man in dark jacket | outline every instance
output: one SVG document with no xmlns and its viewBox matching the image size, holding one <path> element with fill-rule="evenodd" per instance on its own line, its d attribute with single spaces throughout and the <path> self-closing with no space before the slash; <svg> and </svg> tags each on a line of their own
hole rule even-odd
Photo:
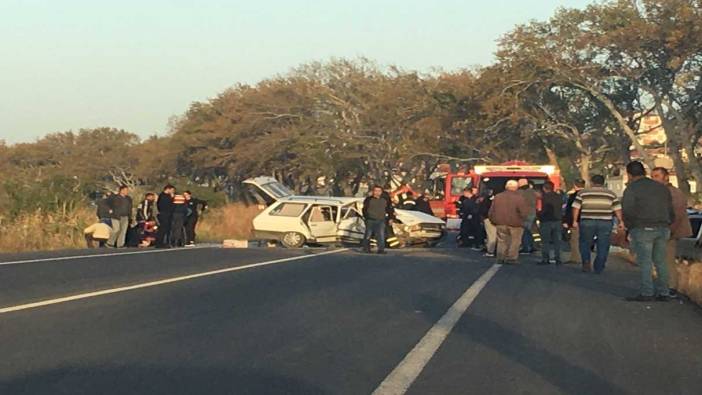
<svg viewBox="0 0 702 395">
<path fill-rule="evenodd" d="M 377 185 L 372 188 L 372 194 L 365 199 L 363 205 L 363 214 L 365 221 L 365 232 L 362 247 L 364 252 L 370 253 L 370 243 L 371 237 L 375 237 L 378 247 L 378 254 L 384 254 L 385 244 L 386 220 L 391 224 L 394 219 L 394 210 L 388 197 L 384 196 L 384 192 L 381 186 Z"/>
<path fill-rule="evenodd" d="M 540 231 L 542 242 L 542 260 L 540 264 L 546 265 L 550 263 L 551 244 L 556 265 L 561 265 L 561 234 L 563 212 L 562 211 L 562 204 L 563 200 L 561 195 L 554 192 L 554 184 L 548 180 L 543 186 L 543 190 L 541 210 L 537 213 L 540 221 Z"/>
<path fill-rule="evenodd" d="M 149 221 L 156 221 L 156 195 L 153 193 L 147 193 L 144 198 L 144 199 L 137 207 L 136 219 L 138 223 L 141 223 Z"/>
<path fill-rule="evenodd" d="M 120 186 L 118 194 L 112 196 L 110 200 L 110 207 L 112 211 L 111 218 L 113 232 L 111 237 L 108 241 L 108 246 L 116 248 L 121 248 L 125 246 L 127 230 L 130 225 L 133 204 L 130 196 L 129 195 L 129 188 L 125 185 Z"/>
<path fill-rule="evenodd" d="M 157 215 L 159 226 L 156 237 L 156 246 L 160 248 L 166 248 L 170 246 L 171 225 L 174 207 L 173 200 L 175 193 L 175 187 L 169 184 L 164 187 L 163 192 L 159 194 L 157 201 L 158 215 Z"/>
<path fill-rule="evenodd" d="M 485 256 L 490 257 L 494 257 L 496 253 L 497 239 L 497 227 L 490 221 L 489 216 L 490 209 L 492 205 L 494 197 L 494 190 L 489 190 L 479 199 L 479 210 L 484 229 L 485 239 Z"/>
<path fill-rule="evenodd" d="M 194 246 L 196 237 L 196 227 L 199 219 L 200 211 L 205 211 L 209 207 L 206 201 L 193 197 L 191 191 L 185 191 L 183 195 L 185 197 L 187 209 L 187 217 L 185 223 L 186 246 Z"/>
<path fill-rule="evenodd" d="M 641 162 L 636 161 L 627 164 L 627 173 L 630 181 L 626 189 L 622 200 L 623 216 L 624 223 L 630 232 L 631 244 L 638 265 L 641 271 L 641 285 L 639 294 L 635 296 L 626 298 L 627 301 L 636 301 L 647 302 L 655 300 L 666 302 L 669 298 L 669 275 L 666 263 L 666 249 L 670 234 L 670 225 L 674 222 L 675 216 L 672 200 L 671 192 L 666 186 L 647 177 L 645 169 Z M 657 272 L 655 285 L 652 277 L 654 264 Z"/>
<path fill-rule="evenodd" d="M 112 225 L 111 217 L 112 215 L 111 201 L 112 192 L 107 192 L 109 193 L 104 194 L 102 198 L 97 201 L 97 210 L 96 214 L 98 218 L 99 222 L 103 223 L 111 227 Z"/>
<path fill-rule="evenodd" d="M 416 210 L 416 201 L 414 197 L 413 191 L 409 191 L 405 193 L 405 197 L 403 201 L 402 200 L 401 208 L 405 210 Z"/>
<path fill-rule="evenodd" d="M 433 216 L 434 214 L 430 204 L 429 199 L 425 194 L 422 194 L 416 199 L 415 204 L 415 210 L 418 211 L 428 214 Z"/>
<path fill-rule="evenodd" d="M 462 221 L 460 231 L 462 245 L 476 250 L 480 250 L 482 242 L 482 231 L 478 205 L 473 190 L 470 188 L 466 188 L 457 205 L 459 211 L 459 215 Z"/>
<path fill-rule="evenodd" d="M 527 179 L 523 178 L 518 180 L 519 192 L 526 202 L 528 210 L 527 216 L 524 222 L 524 231 L 522 235 L 521 252 L 529 255 L 535 251 L 535 245 L 533 235 L 533 230 L 536 220 L 536 209 L 538 198 L 539 198 L 538 193 L 529 182 Z"/>
</svg>

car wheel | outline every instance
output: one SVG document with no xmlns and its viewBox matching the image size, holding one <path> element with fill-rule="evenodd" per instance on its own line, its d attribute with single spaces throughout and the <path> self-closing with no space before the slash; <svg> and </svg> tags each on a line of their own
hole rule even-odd
<svg viewBox="0 0 702 395">
<path fill-rule="evenodd" d="M 288 232 L 283 235 L 281 239 L 281 243 L 284 247 L 289 248 L 300 248 L 304 245 L 306 241 L 305 236 L 297 232 Z"/>
</svg>

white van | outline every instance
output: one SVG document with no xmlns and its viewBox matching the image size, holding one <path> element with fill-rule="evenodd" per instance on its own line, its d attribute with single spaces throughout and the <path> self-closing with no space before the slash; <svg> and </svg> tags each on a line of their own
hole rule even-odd
<svg viewBox="0 0 702 395">
<path fill-rule="evenodd" d="M 271 177 L 257 177 L 244 182 L 252 196 L 260 203 L 268 207 L 253 220 L 254 235 L 257 239 L 278 241 L 284 246 L 290 248 L 299 248 L 306 244 L 325 244 L 329 243 L 360 244 L 365 231 L 365 225 L 362 215 L 363 198 L 307 196 L 297 196 L 288 188 Z M 445 223 L 440 219 L 422 212 L 396 209 L 396 220 L 393 226 L 394 233 L 400 240 L 402 245 L 422 245 L 432 246 L 438 243 L 446 234 Z"/>
</svg>

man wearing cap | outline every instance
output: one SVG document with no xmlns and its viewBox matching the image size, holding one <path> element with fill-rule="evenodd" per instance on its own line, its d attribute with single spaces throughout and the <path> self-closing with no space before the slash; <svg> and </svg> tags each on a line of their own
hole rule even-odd
<svg viewBox="0 0 702 395">
<path fill-rule="evenodd" d="M 536 218 L 536 209 L 538 197 L 536 191 L 532 188 L 527 179 L 523 178 L 518 180 L 518 184 L 519 192 L 525 201 L 527 206 L 528 211 L 525 220 L 523 224 L 524 230 L 522 237 L 521 248 L 521 252 L 528 254 L 532 253 L 535 249 L 532 231 Z"/>
<path fill-rule="evenodd" d="M 518 260 L 519 248 L 521 242 L 524 229 L 524 224 L 528 217 L 530 209 L 526 201 L 518 191 L 518 181 L 511 180 L 506 183 L 506 190 L 500 194 L 496 195 L 490 208 L 488 216 L 491 223 L 495 225 L 497 229 L 497 261 L 501 264 L 516 264 Z"/>
</svg>

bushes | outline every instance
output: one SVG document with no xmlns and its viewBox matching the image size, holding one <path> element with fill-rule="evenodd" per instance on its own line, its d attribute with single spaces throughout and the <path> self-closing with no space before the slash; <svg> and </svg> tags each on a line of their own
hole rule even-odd
<svg viewBox="0 0 702 395">
<path fill-rule="evenodd" d="M 74 209 L 68 209 L 49 211 L 38 209 L 28 213 L 21 213 L 10 219 L 6 218 L 0 218 L 0 252 L 12 252 L 69 249 L 85 247 L 83 232 L 84 228 L 95 221 L 94 210 L 84 207 Z"/>
</svg>

